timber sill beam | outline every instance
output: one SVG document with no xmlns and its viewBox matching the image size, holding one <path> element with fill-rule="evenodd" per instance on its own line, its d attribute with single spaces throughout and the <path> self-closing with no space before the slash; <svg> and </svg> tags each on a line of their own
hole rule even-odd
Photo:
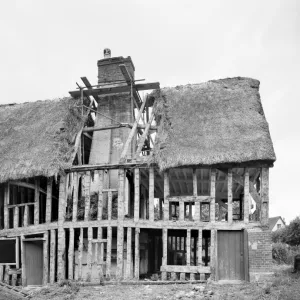
<svg viewBox="0 0 300 300">
<path fill-rule="evenodd" d="M 121 128 L 123 127 L 132 128 L 133 126 L 133 124 L 126 123 L 123 123 L 119 124 L 113 125 L 101 127 L 85 127 L 83 130 L 84 133 L 98 131 L 108 130 Z M 146 129 L 147 125 L 138 124 L 137 127 L 137 129 Z M 150 125 L 149 130 L 155 131 L 157 130 L 157 126 L 151 126 Z"/>
<path fill-rule="evenodd" d="M 170 196 L 166 198 L 169 202 L 209 202 L 211 201 L 211 197 L 209 196 L 174 196 Z"/>
</svg>

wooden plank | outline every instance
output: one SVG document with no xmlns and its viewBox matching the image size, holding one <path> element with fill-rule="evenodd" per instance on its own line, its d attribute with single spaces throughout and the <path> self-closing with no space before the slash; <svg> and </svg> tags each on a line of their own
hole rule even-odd
<svg viewBox="0 0 300 300">
<path fill-rule="evenodd" d="M 129 279 L 132 277 L 131 271 L 132 259 L 132 229 L 131 227 L 127 227 L 127 249 L 126 266 L 126 278 Z"/>
<path fill-rule="evenodd" d="M 165 221 L 169 220 L 169 202 L 168 198 L 170 194 L 169 179 L 169 175 L 168 171 L 165 171 L 164 174 L 164 219 Z"/>
<path fill-rule="evenodd" d="M 70 228 L 69 233 L 69 240 L 68 257 L 68 279 L 73 280 L 74 278 L 74 229 L 72 228 Z"/>
<path fill-rule="evenodd" d="M 262 201 L 261 216 L 261 221 L 262 225 L 267 226 L 268 226 L 269 212 L 269 169 L 267 168 L 262 168 L 261 173 L 261 197 Z"/>
<path fill-rule="evenodd" d="M 120 161 L 123 161 L 126 157 L 129 147 L 134 136 L 135 136 L 138 124 L 139 121 L 142 116 L 143 112 L 145 107 L 146 101 L 144 101 L 140 109 L 136 119 L 131 130 L 129 135 L 127 139 L 120 157 Z"/>
<path fill-rule="evenodd" d="M 210 195 L 211 199 L 210 204 L 210 222 L 214 223 L 215 221 L 215 200 L 216 186 L 215 188 L 216 182 L 216 169 L 211 169 L 210 180 Z"/>
<path fill-rule="evenodd" d="M 228 223 L 231 224 L 232 224 L 233 220 L 233 203 L 232 184 L 232 169 L 228 169 L 228 202 Z"/>
<path fill-rule="evenodd" d="M 9 188 L 9 183 L 7 183 L 5 184 L 4 199 L 4 229 L 10 228 L 9 227 L 9 217 L 8 206 L 10 203 L 10 195 L 9 191 L 10 187 Z"/>
<path fill-rule="evenodd" d="M 78 203 L 78 193 L 79 177 L 77 172 L 75 172 L 73 176 L 73 200 L 72 217 L 72 221 L 75 222 L 77 221 Z"/>
<path fill-rule="evenodd" d="M 35 190 L 34 197 L 35 201 L 34 212 L 34 224 L 37 225 L 39 224 L 39 199 L 40 191 L 39 193 L 40 185 L 40 180 L 39 178 L 35 178 Z"/>
<path fill-rule="evenodd" d="M 135 227 L 135 255 L 134 272 L 134 276 L 136 280 L 139 280 L 140 266 L 140 242 L 139 238 L 140 228 Z"/>
<path fill-rule="evenodd" d="M 49 271 L 48 264 L 49 260 L 48 251 L 49 237 L 49 233 L 47 230 L 44 234 L 43 251 L 43 285 L 47 285 L 49 281 Z"/>
<path fill-rule="evenodd" d="M 46 204 L 46 223 L 50 223 L 51 222 L 52 208 L 52 191 L 53 177 L 48 177 L 47 180 L 47 187 Z"/>
<path fill-rule="evenodd" d="M 124 218 L 124 195 L 125 173 L 124 169 L 119 169 L 118 176 L 118 220 L 123 220 Z"/>
<path fill-rule="evenodd" d="M 250 207 L 250 203 L 249 184 L 249 169 L 247 168 L 245 168 L 244 179 L 244 221 L 245 223 L 249 223 L 249 217 Z"/>
<path fill-rule="evenodd" d="M 109 279 L 111 275 L 111 258 L 112 240 L 112 228 L 113 227 L 109 226 L 107 228 L 107 246 L 106 263 L 106 278 Z"/>
<path fill-rule="evenodd" d="M 92 245 L 93 231 L 92 227 L 88 227 L 88 242 L 87 259 L 87 266 L 86 281 L 89 282 L 91 281 L 92 271 Z"/>
<path fill-rule="evenodd" d="M 88 170 L 85 174 L 83 179 L 85 183 L 84 184 L 84 191 L 85 203 L 85 207 L 84 220 L 89 220 L 90 204 L 90 190 L 91 178 L 90 173 Z"/>
<path fill-rule="evenodd" d="M 134 171 L 134 220 L 135 222 L 139 221 L 140 207 L 140 170 L 137 168 L 135 168 Z"/>
<path fill-rule="evenodd" d="M 123 275 L 123 257 L 124 239 L 124 230 L 123 226 L 118 226 L 117 233 L 117 261 L 116 276 L 117 280 L 118 280 L 122 279 Z"/>
<path fill-rule="evenodd" d="M 79 242 L 78 249 L 78 280 L 81 281 L 82 279 L 82 264 L 83 248 L 83 228 L 80 228 Z"/>
<path fill-rule="evenodd" d="M 56 230 L 51 230 L 50 233 L 50 284 L 53 284 L 55 281 L 55 274 L 56 256 Z"/>
<path fill-rule="evenodd" d="M 186 247 L 186 252 L 187 262 L 187 266 L 190 266 L 191 262 L 191 230 L 189 229 L 187 229 Z"/>
<path fill-rule="evenodd" d="M 210 267 L 198 266 L 193 266 L 175 265 L 162 265 L 161 267 L 161 271 L 164 272 L 171 272 L 190 273 L 195 273 L 193 274 L 199 273 L 211 274 L 211 269 Z"/>
<path fill-rule="evenodd" d="M 104 172 L 103 170 L 99 170 L 98 173 L 99 177 L 98 194 L 98 209 L 97 220 L 100 221 L 102 220 L 103 208 L 103 190 L 104 176 Z"/>
<path fill-rule="evenodd" d="M 14 223 L 13 221 L 14 225 L 14 228 L 20 227 L 18 226 L 19 224 L 19 207 L 15 207 L 14 210 Z"/>
<path fill-rule="evenodd" d="M 111 220 L 112 218 L 112 192 L 108 192 L 108 196 L 107 209 L 108 220 Z"/>
<path fill-rule="evenodd" d="M 155 168 L 151 167 L 149 169 L 149 221 L 154 221 L 154 169 Z"/>
<path fill-rule="evenodd" d="M 198 235 L 197 252 L 197 256 L 198 260 L 197 262 L 198 266 L 202 266 L 203 265 L 202 260 L 202 244 L 203 242 L 202 237 L 203 237 L 202 233 L 202 229 L 199 229 L 198 231 Z"/>
</svg>

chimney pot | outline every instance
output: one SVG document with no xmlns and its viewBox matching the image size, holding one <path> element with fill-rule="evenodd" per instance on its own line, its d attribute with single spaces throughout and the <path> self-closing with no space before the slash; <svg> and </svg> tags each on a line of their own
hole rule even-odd
<svg viewBox="0 0 300 300">
<path fill-rule="evenodd" d="M 111 58 L 111 50 L 109 48 L 105 48 L 103 52 L 104 54 L 104 58 Z"/>
</svg>

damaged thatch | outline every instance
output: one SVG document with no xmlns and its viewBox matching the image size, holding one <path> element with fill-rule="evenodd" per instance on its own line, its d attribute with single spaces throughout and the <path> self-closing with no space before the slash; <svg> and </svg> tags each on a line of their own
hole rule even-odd
<svg viewBox="0 0 300 300">
<path fill-rule="evenodd" d="M 9 180 L 14 180 L 38 176 L 51 176 L 56 175 L 72 165 L 72 158 L 74 151 L 75 138 L 77 134 L 83 126 L 84 121 L 79 107 L 77 101 L 71 98 L 64 98 L 64 99 L 41 101 L 10 105 L 6 105 L 0 106 L 0 183 Z"/>
<path fill-rule="evenodd" d="M 206 83 L 181 86 L 155 91 L 152 95 L 156 100 L 154 108 L 158 129 L 154 151 L 154 158 L 161 170 L 186 165 L 208 165 L 257 161 L 262 161 L 272 164 L 275 160 L 275 156 L 267 122 L 265 118 L 259 95 L 259 81 L 253 79 L 238 77 L 211 81 Z"/>
</svg>

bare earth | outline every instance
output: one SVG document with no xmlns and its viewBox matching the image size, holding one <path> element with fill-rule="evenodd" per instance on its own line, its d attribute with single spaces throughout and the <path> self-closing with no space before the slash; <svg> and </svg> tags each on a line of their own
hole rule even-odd
<svg viewBox="0 0 300 300">
<path fill-rule="evenodd" d="M 225 285 L 209 283 L 207 284 L 183 284 L 161 285 L 113 285 L 89 287 L 80 287 L 73 283 L 71 285 L 60 287 L 58 285 L 50 287 L 43 288 L 34 292 L 33 299 L 50 300 L 48 299 L 59 300 L 69 299 L 78 300 L 92 300 L 97 299 L 106 300 L 110 299 L 117 300 L 133 300 L 146 299 L 150 300 L 177 299 L 200 299 L 223 300 L 235 299 L 238 300 L 270 299 L 291 300 L 300 300 L 300 274 L 292 274 L 290 266 L 274 266 L 275 276 L 269 281 L 258 283 L 246 283 L 231 285 Z"/>
</svg>

